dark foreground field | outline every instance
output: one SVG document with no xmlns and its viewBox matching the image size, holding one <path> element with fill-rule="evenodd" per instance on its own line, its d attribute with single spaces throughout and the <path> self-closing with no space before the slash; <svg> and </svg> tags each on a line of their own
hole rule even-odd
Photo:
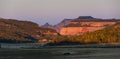
<svg viewBox="0 0 120 59">
<path fill-rule="evenodd" d="M 0 49 L 0 59 L 120 59 L 120 48 L 74 48 L 76 47 L 72 48 L 68 48 L 70 47 L 64 48 L 60 47 L 58 48 L 47 48 L 33 49 Z M 64 54 L 67 53 L 69 54 Z"/>
</svg>

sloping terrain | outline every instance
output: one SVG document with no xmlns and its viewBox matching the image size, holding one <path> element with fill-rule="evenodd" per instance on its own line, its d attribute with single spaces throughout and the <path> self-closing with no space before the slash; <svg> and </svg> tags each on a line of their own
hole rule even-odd
<svg viewBox="0 0 120 59">
<path fill-rule="evenodd" d="M 11 43 L 14 42 L 12 43 L 17 42 L 36 42 L 44 35 L 45 36 L 44 32 L 45 33 L 50 32 L 51 33 L 55 32 L 54 33 L 57 31 L 51 29 L 45 28 L 43 28 L 39 27 L 39 25 L 35 23 L 28 21 L 21 21 L 10 19 L 6 19 L 0 18 L 0 42 L 5 43 L 3 42 L 7 43 Z"/>
</svg>

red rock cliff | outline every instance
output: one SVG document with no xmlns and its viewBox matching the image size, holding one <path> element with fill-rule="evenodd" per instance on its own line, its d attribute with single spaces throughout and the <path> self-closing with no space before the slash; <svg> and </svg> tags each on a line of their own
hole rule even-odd
<svg viewBox="0 0 120 59">
<path fill-rule="evenodd" d="M 115 24 L 116 22 L 117 21 L 107 20 L 98 20 L 96 21 L 73 21 L 69 23 L 66 27 L 61 28 L 60 33 L 62 35 L 78 35 L 88 32 L 97 31 L 95 30 L 100 30 L 107 27 Z"/>
</svg>

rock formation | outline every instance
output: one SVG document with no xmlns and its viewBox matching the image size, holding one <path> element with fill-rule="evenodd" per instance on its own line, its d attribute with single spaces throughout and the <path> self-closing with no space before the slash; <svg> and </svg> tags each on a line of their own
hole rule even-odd
<svg viewBox="0 0 120 59">
<path fill-rule="evenodd" d="M 120 20 L 106 19 L 100 19 L 94 18 L 90 16 L 81 16 L 79 17 L 68 23 L 69 24 L 61 28 L 60 33 L 62 35 L 78 35 L 88 32 L 92 32 L 97 30 L 101 30 L 102 29 L 110 26 L 116 24 L 116 22 L 120 21 Z"/>
</svg>

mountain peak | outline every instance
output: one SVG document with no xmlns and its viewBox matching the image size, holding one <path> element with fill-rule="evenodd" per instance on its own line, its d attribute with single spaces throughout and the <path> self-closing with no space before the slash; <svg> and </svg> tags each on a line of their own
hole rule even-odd
<svg viewBox="0 0 120 59">
<path fill-rule="evenodd" d="M 51 26 L 48 22 L 43 25 L 40 27 L 47 28 L 53 28 L 52 24 Z"/>
<path fill-rule="evenodd" d="M 48 22 L 43 25 L 45 26 L 49 26 L 50 24 Z"/>
</svg>

